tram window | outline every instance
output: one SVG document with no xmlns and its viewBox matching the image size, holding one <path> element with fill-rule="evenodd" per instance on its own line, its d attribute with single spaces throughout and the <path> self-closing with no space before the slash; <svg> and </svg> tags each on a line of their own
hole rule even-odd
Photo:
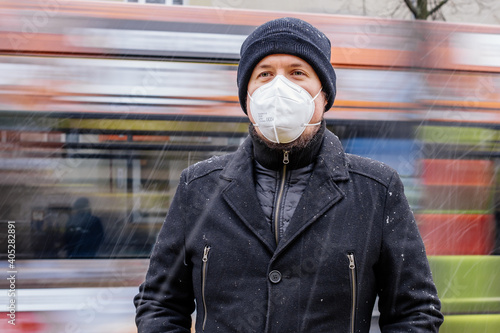
<svg viewBox="0 0 500 333">
<path fill-rule="evenodd" d="M 83 131 L 68 133 L 52 131 L 43 132 L 29 131 L 2 131 L 5 145 L 12 147 L 11 151 L 3 150 L 0 162 L 0 190 L 3 194 L 0 213 L 0 221 L 16 220 L 16 256 L 21 259 L 42 258 L 129 258 L 148 257 L 178 184 L 181 172 L 187 166 L 215 155 L 236 149 L 246 135 L 246 124 L 235 123 L 226 125 L 237 131 L 225 133 L 159 133 L 87 133 Z M 5 229 L 1 233 L 0 244 L 7 244 Z"/>
</svg>

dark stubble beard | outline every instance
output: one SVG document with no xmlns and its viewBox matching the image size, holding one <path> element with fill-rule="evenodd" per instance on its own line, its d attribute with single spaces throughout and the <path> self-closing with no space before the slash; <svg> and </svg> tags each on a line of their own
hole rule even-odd
<svg viewBox="0 0 500 333">
<path fill-rule="evenodd" d="M 312 131 L 308 133 L 305 132 L 295 140 L 291 142 L 287 143 L 275 143 L 268 140 L 258 133 L 252 123 L 249 126 L 251 131 L 253 132 L 253 135 L 261 139 L 262 142 L 268 147 L 273 150 L 277 150 L 281 151 L 285 150 L 289 151 L 294 150 L 301 150 L 307 147 L 312 139 L 320 129 L 321 125 L 314 126 Z"/>
</svg>

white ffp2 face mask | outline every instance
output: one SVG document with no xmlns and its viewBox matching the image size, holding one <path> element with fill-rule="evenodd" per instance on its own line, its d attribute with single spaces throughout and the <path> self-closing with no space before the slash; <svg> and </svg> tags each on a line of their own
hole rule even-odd
<svg viewBox="0 0 500 333">
<path fill-rule="evenodd" d="M 304 89 L 298 85 L 292 82 L 282 75 L 278 75 L 272 81 L 262 86 L 255 90 L 252 96 L 248 93 L 250 100 L 250 111 L 255 123 L 253 125 L 258 127 L 263 135 L 270 141 L 276 143 L 288 143 L 297 139 L 305 130 L 307 126 L 315 126 L 320 124 L 321 122 L 309 124 L 315 110 L 315 105 L 314 101 L 320 93 L 321 89 L 314 98 Z"/>
</svg>

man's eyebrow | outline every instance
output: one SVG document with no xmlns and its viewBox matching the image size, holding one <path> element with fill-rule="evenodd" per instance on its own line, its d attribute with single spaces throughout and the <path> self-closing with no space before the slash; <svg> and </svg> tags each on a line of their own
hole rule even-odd
<svg viewBox="0 0 500 333">
<path fill-rule="evenodd" d="M 271 68 L 274 66 L 267 64 L 262 64 L 255 67 L 257 68 L 266 69 Z"/>
<path fill-rule="evenodd" d="M 272 68 L 275 66 L 268 64 L 262 64 L 255 67 L 261 69 L 267 69 Z M 288 66 L 290 67 L 303 67 L 304 65 L 304 63 L 293 63 Z"/>
</svg>

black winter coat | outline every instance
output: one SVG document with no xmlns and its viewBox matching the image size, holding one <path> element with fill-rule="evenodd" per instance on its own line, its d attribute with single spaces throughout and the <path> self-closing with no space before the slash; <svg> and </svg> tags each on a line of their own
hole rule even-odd
<svg viewBox="0 0 500 333">
<path fill-rule="evenodd" d="M 379 295 L 380 324 L 382 332 L 437 332 L 442 320 L 440 305 L 430 272 L 423 244 L 412 213 L 404 195 L 402 183 L 394 170 L 379 162 L 344 153 L 338 137 L 327 131 L 311 177 L 285 233 L 277 246 L 256 196 L 253 169 L 252 141 L 248 138 L 236 152 L 195 164 L 184 171 L 176 194 L 153 251 L 146 279 L 134 301 L 137 308 L 136 322 L 140 332 L 190 332 L 191 315 L 196 306 L 196 332 L 291 332 L 368 332 L 375 299 Z"/>
</svg>

